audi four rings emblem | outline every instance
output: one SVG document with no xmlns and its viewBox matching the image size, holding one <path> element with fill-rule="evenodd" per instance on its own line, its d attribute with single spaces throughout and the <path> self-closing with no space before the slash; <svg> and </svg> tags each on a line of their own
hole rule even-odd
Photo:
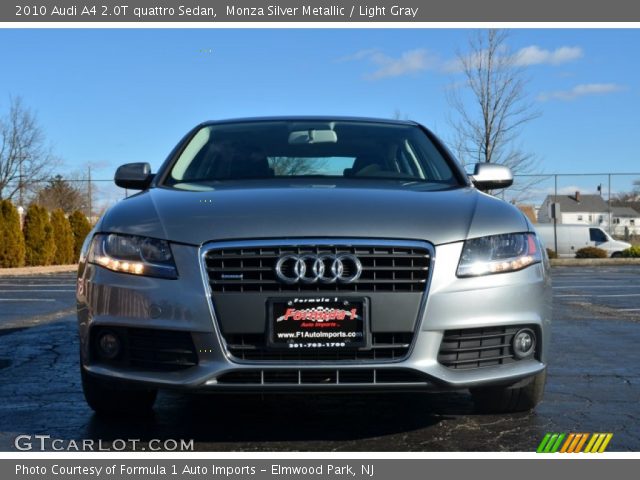
<svg viewBox="0 0 640 480">
<path fill-rule="evenodd" d="M 275 271 L 278 279 L 287 284 L 294 284 L 299 282 L 311 284 L 317 282 L 329 284 L 334 283 L 353 283 L 362 275 L 362 264 L 356 256 L 351 254 L 328 254 L 289 254 L 281 256 L 276 263 Z"/>
</svg>

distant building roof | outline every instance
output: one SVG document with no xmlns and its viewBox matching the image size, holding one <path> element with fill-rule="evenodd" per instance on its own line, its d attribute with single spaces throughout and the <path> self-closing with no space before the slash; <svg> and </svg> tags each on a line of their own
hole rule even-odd
<svg viewBox="0 0 640 480">
<path fill-rule="evenodd" d="M 536 214 L 535 209 L 532 205 L 517 205 L 517 208 L 525 214 L 532 223 L 538 223 Z"/>
<path fill-rule="evenodd" d="M 636 218 L 640 218 L 640 213 L 631 207 L 612 207 L 611 211 L 613 216 L 615 217 Z"/>
<path fill-rule="evenodd" d="M 600 195 L 581 194 L 577 191 L 577 195 L 548 195 L 545 201 L 556 203 L 560 203 L 560 210 L 565 213 L 569 212 L 608 212 L 608 205 Z"/>
</svg>

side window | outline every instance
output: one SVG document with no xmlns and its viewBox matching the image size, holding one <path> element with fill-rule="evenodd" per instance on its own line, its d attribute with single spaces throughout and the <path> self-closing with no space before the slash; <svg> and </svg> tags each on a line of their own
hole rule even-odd
<svg viewBox="0 0 640 480">
<path fill-rule="evenodd" d="M 396 167 L 400 173 L 402 173 L 424 179 L 425 175 L 422 171 L 420 164 L 408 149 L 408 145 L 406 142 L 401 146 L 397 148 L 396 155 Z"/>
<path fill-rule="evenodd" d="M 598 228 L 590 228 L 590 240 L 594 242 L 600 243 L 608 241 L 607 240 L 607 238 L 603 231 Z"/>
</svg>

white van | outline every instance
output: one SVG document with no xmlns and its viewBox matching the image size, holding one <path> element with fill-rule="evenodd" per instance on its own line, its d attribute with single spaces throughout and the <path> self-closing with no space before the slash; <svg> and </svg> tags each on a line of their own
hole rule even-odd
<svg viewBox="0 0 640 480">
<path fill-rule="evenodd" d="M 613 239 L 608 233 L 598 226 L 557 224 L 557 253 L 559 258 L 573 258 L 578 250 L 585 247 L 592 246 L 605 250 L 610 257 L 617 257 L 621 256 L 621 252 L 632 246 L 629 243 Z M 554 230 L 554 225 L 551 223 L 534 224 L 536 230 L 546 247 L 555 251 Z"/>
</svg>

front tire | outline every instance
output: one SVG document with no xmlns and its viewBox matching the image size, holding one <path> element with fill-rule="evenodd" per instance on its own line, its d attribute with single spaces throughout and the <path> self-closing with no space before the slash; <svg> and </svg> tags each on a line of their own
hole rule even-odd
<svg viewBox="0 0 640 480">
<path fill-rule="evenodd" d="M 536 375 L 528 384 L 521 387 L 485 387 L 470 390 L 477 410 L 482 413 L 510 413 L 528 411 L 534 409 L 543 398 L 546 379 L 546 370 Z"/>
<path fill-rule="evenodd" d="M 107 379 L 106 380 L 90 375 L 81 367 L 82 386 L 84 395 L 87 403 L 97 414 L 109 415 L 120 414 L 134 414 L 151 413 L 157 394 L 157 390 L 151 389 L 133 388 L 120 381 Z"/>
<path fill-rule="evenodd" d="M 622 258 L 622 253 L 620 252 L 615 252 L 611 254 L 611 258 Z"/>
</svg>

